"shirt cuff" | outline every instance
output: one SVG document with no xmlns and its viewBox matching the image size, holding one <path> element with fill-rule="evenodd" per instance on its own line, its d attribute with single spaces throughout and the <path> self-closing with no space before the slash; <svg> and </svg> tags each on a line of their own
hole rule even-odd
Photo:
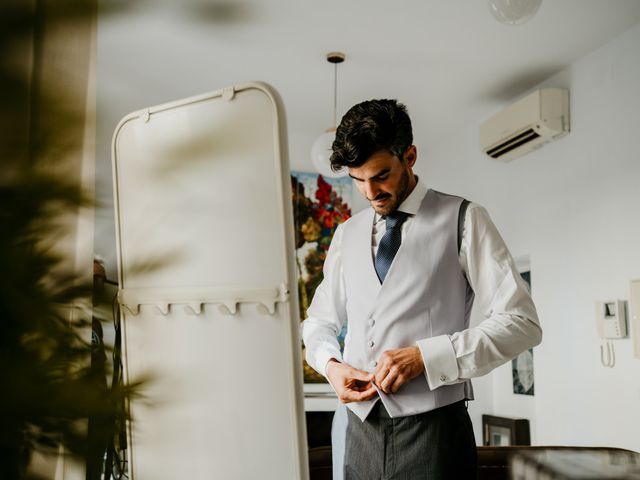
<svg viewBox="0 0 640 480">
<path fill-rule="evenodd" d="M 328 351 L 318 355 L 318 362 L 317 364 L 320 369 L 319 371 L 328 379 L 327 373 L 326 372 L 326 368 L 330 360 L 333 359 L 341 363 L 343 362 L 342 357 L 339 351 L 330 352 L 332 351 Z"/>
<path fill-rule="evenodd" d="M 430 389 L 433 390 L 445 384 L 456 383 L 459 373 L 455 352 L 453 345 L 448 335 L 443 335 L 421 340 L 416 342 L 422 356 L 425 368 L 425 375 Z"/>
</svg>

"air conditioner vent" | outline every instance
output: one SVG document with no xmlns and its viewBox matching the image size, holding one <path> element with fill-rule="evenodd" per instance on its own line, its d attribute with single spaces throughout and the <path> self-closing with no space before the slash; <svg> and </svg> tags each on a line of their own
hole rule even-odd
<svg viewBox="0 0 640 480">
<path fill-rule="evenodd" d="M 504 142 L 487 151 L 486 153 L 493 158 L 498 158 L 514 149 L 531 141 L 541 136 L 531 128 Z"/>
<path fill-rule="evenodd" d="M 536 149 L 549 142 L 565 136 L 570 130 L 569 105 L 569 91 L 561 88 L 542 88 L 513 103 L 480 124 L 480 145 L 483 152 L 491 159 L 506 162 L 524 155 Z"/>
</svg>

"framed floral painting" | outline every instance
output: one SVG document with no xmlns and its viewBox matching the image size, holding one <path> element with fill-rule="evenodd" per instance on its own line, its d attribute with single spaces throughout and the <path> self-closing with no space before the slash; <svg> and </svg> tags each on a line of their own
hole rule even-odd
<svg viewBox="0 0 640 480">
<path fill-rule="evenodd" d="M 339 224 L 347 220 L 351 215 L 352 180 L 348 177 L 334 178 L 326 178 L 319 174 L 293 171 L 291 175 L 291 179 L 295 235 L 295 251 L 300 312 L 300 320 L 303 321 L 316 289 L 323 278 L 323 265 L 334 233 Z M 314 370 L 304 361 L 304 383 L 326 383 L 325 378 Z M 342 348 L 346 329 L 345 324 L 338 340 Z"/>
</svg>

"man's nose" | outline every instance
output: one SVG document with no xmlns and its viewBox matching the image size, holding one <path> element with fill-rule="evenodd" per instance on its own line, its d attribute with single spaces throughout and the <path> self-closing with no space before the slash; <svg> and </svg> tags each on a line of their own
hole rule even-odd
<svg viewBox="0 0 640 480">
<path fill-rule="evenodd" d="M 378 192 L 377 189 L 373 183 L 374 182 L 366 181 L 365 184 L 365 194 L 367 199 L 371 201 L 372 199 L 373 201 Z"/>
</svg>

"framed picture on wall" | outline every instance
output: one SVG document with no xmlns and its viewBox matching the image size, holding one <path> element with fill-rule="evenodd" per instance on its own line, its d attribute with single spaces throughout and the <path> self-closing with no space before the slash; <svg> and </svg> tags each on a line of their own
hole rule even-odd
<svg viewBox="0 0 640 480">
<path fill-rule="evenodd" d="M 294 217 L 295 241 L 296 250 L 295 254 L 297 274 L 300 312 L 300 320 L 303 321 L 316 289 L 323 279 L 323 267 L 330 244 L 337 227 L 351 216 L 352 181 L 349 177 L 327 178 L 319 174 L 293 171 L 291 175 L 292 197 Z M 303 359 L 305 392 L 312 393 L 333 392 L 323 375 L 316 373 Z M 339 336 L 338 341 L 343 349 L 346 329 L 345 323 Z"/>
<path fill-rule="evenodd" d="M 531 445 L 530 436 L 529 421 L 526 419 L 518 419 L 488 415 L 482 415 L 483 439 L 483 445 L 490 446 Z"/>
<path fill-rule="evenodd" d="M 534 364 L 533 349 L 529 349 L 522 353 L 512 360 L 513 393 L 517 394 L 533 396 L 535 391 L 534 372 Z M 516 260 L 519 272 L 526 284 L 531 294 L 531 270 L 528 256 Z"/>
</svg>

